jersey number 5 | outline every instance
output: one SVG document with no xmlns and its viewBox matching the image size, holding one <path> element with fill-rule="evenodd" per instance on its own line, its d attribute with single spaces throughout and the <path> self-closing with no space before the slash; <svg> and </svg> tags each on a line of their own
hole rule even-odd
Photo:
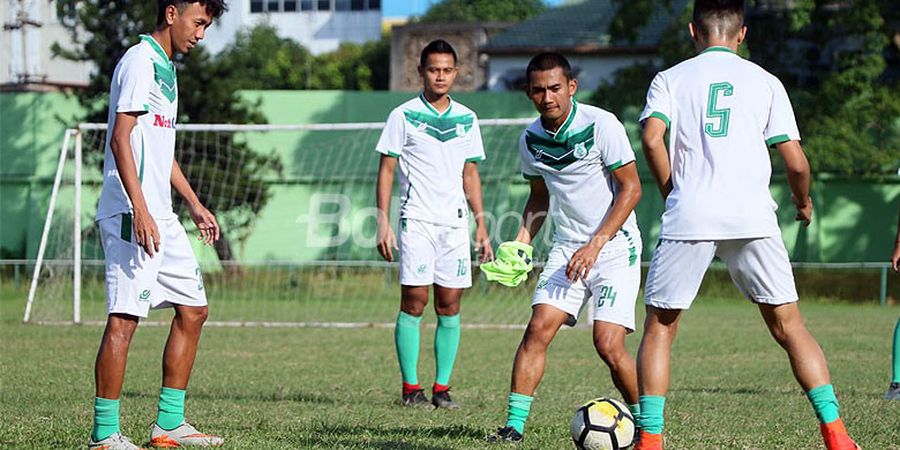
<svg viewBox="0 0 900 450">
<path fill-rule="evenodd" d="M 730 116 L 730 108 L 724 108 L 720 109 L 716 107 L 717 100 L 720 92 L 722 92 L 722 96 L 731 96 L 733 93 L 733 85 L 727 82 L 712 83 L 709 88 L 709 97 L 706 115 L 707 119 L 714 119 L 718 117 L 719 121 L 717 129 L 712 123 L 706 123 L 704 129 L 707 135 L 711 137 L 722 137 L 727 136 Z"/>
</svg>

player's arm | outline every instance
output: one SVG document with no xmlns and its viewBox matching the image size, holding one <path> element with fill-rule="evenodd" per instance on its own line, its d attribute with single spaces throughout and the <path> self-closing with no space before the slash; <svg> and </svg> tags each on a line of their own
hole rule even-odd
<svg viewBox="0 0 900 450">
<path fill-rule="evenodd" d="M 377 180 L 376 197 L 376 203 L 378 211 L 376 220 L 377 226 L 377 234 L 376 239 L 378 252 L 387 261 L 393 261 L 393 250 L 398 249 L 396 236 L 390 224 L 389 213 L 394 178 L 394 174 L 397 158 L 382 154 L 381 156 Z"/>
<path fill-rule="evenodd" d="M 220 238 L 220 227 L 213 213 L 203 206 L 193 189 L 184 175 L 177 161 L 173 161 L 173 165 L 170 180 L 172 186 L 178 194 L 187 204 L 191 218 L 197 226 L 200 233 L 200 239 L 205 245 L 210 245 Z"/>
<path fill-rule="evenodd" d="M 486 227 L 483 207 L 482 186 L 476 162 L 466 162 L 464 166 L 463 175 L 463 188 L 467 198 L 470 207 L 474 215 L 476 225 L 475 242 L 475 251 L 481 254 L 481 262 L 489 261 L 494 259 L 493 251 L 487 231 Z"/>
<path fill-rule="evenodd" d="M 643 150 L 650 170 L 664 199 L 667 197 L 672 190 L 671 169 L 667 150 L 664 138 L 667 126 L 665 122 L 661 119 L 656 117 L 649 117 L 643 123 L 642 137 L 641 141 Z"/>
<path fill-rule="evenodd" d="M 542 177 L 530 178 L 530 193 L 522 214 L 522 223 L 515 239 L 517 241 L 530 245 L 541 228 L 546 218 L 549 207 L 550 199 L 550 194 Z"/>
<path fill-rule="evenodd" d="M 796 220 L 802 222 L 804 226 L 808 226 L 811 220 L 813 211 L 813 205 L 810 195 L 810 166 L 799 142 L 795 140 L 790 140 L 776 145 L 785 163 L 788 181 L 792 194 L 792 201 L 796 207 L 797 211 Z"/>
<path fill-rule="evenodd" d="M 642 195 L 640 179 L 636 167 L 636 163 L 632 162 L 622 166 L 611 172 L 618 187 L 610 212 L 592 236 L 589 242 L 574 253 L 568 264 L 566 274 L 568 279 L 574 282 L 587 277 L 603 247 L 621 228 L 640 200 Z"/>
<path fill-rule="evenodd" d="M 158 229 L 155 222 L 149 212 L 141 187 L 141 183 L 137 171 L 130 139 L 131 134 L 137 123 L 139 112 L 125 112 L 116 114 L 110 145 L 120 179 L 133 207 L 133 223 L 135 242 L 146 251 L 151 258 L 159 251 L 160 239 Z"/>
</svg>

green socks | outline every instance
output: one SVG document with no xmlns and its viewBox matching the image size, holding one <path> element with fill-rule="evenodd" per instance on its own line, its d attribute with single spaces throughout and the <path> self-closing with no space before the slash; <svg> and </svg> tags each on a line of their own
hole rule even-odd
<svg viewBox="0 0 900 450">
<path fill-rule="evenodd" d="M 813 407 L 817 417 L 822 424 L 827 424 L 839 419 L 839 405 L 835 395 L 833 387 L 830 383 L 814 388 L 807 392 L 807 396 Z"/>
<path fill-rule="evenodd" d="M 636 429 L 640 429 L 641 418 L 641 414 L 640 403 L 630 404 L 629 403 L 628 408 L 632 415 L 634 419 L 635 427 Z"/>
<path fill-rule="evenodd" d="M 172 430 L 181 425 L 184 421 L 184 409 L 185 391 L 166 387 L 162 387 L 160 393 L 158 405 L 158 414 L 156 422 L 159 427 L 165 430 Z"/>
<path fill-rule="evenodd" d="M 530 407 L 533 400 L 533 397 L 521 394 L 510 392 L 508 399 L 508 416 L 506 426 L 511 427 L 521 434 L 524 434 L 524 426 L 530 411 Z"/>
<path fill-rule="evenodd" d="M 892 382 L 896 383 L 900 383 L 900 319 L 898 319 L 894 332 L 893 349 L 893 373 Z"/>
<path fill-rule="evenodd" d="M 91 437 L 93 441 L 98 442 L 120 431 L 119 422 L 119 399 L 114 400 L 97 397 L 95 397 L 94 404 L 94 424 Z"/>
<path fill-rule="evenodd" d="M 444 386 L 448 385 L 458 350 L 460 339 L 460 316 L 458 314 L 453 316 L 437 316 L 438 322 L 434 338 L 434 348 L 436 363 L 436 370 L 435 383 Z"/>
<path fill-rule="evenodd" d="M 640 417 L 639 428 L 643 431 L 654 434 L 661 434 L 664 426 L 664 418 L 665 396 L 660 396 L 642 395 L 639 399 Z"/>
<path fill-rule="evenodd" d="M 422 318 L 410 315 L 400 311 L 396 321 L 395 334 L 395 343 L 403 382 L 410 385 L 418 385 L 417 372 L 417 366 L 419 351 L 419 325 Z"/>
</svg>

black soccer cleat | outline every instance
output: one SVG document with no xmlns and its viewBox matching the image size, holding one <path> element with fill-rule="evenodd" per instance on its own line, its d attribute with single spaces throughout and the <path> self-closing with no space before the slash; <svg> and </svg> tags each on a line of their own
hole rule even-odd
<svg viewBox="0 0 900 450">
<path fill-rule="evenodd" d="M 890 384 L 890 385 L 886 395 L 885 396 L 885 400 L 900 400 L 900 383 L 894 382 Z"/>
<path fill-rule="evenodd" d="M 402 395 L 401 406 L 414 407 L 432 407 L 422 389 L 419 389 Z"/>
<path fill-rule="evenodd" d="M 511 443 L 518 443 L 524 440 L 524 436 L 512 427 L 504 427 L 499 429 L 485 438 L 486 442 L 494 444 Z"/>
<path fill-rule="evenodd" d="M 444 391 L 433 393 L 431 404 L 436 408 L 442 408 L 452 410 L 456 410 L 460 409 L 460 406 L 452 400 L 449 394 L 449 389 Z"/>
</svg>

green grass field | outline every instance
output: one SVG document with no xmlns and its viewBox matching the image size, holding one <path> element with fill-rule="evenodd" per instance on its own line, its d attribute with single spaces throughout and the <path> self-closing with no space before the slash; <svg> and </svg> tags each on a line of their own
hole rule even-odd
<svg viewBox="0 0 900 450">
<path fill-rule="evenodd" d="M 227 437 L 229 449 L 347 448 L 370 449 L 475 449 L 485 447 L 481 438 L 503 423 L 512 358 L 522 331 L 464 329 L 459 357 L 452 382 L 454 395 L 464 409 L 453 412 L 403 409 L 396 405 L 400 383 L 390 328 L 322 329 L 209 328 L 205 332 L 188 395 L 187 416 L 201 428 Z M 785 355 L 769 337 L 755 308 L 735 297 L 730 300 L 706 296 L 685 316 L 675 348 L 671 390 L 667 405 L 667 449 L 821 449 L 816 420 L 806 399 L 792 378 Z M 102 329 L 95 326 L 37 326 L 20 324 L 24 293 L 0 282 L 0 371 L 0 449 L 59 449 L 83 447 L 90 429 L 92 416 L 93 362 Z M 807 301 L 802 306 L 809 325 L 828 356 L 843 415 L 850 430 L 864 449 L 900 449 L 900 404 L 881 400 L 889 379 L 891 335 L 900 307 Z M 562 331 L 550 350 L 547 373 L 536 396 L 522 449 L 572 449 L 568 428 L 572 413 L 580 403 L 597 396 L 617 396 L 605 368 L 593 352 L 588 329 Z M 160 358 L 167 332 L 164 327 L 142 327 L 132 345 L 122 404 L 123 432 L 146 445 L 160 382 Z M 424 328 L 420 377 L 423 384 L 433 381 L 432 329 Z M 635 334 L 627 343 L 635 351 L 639 339 Z M 509 306 L 527 310 L 527 302 Z M 433 312 L 425 322 L 434 323 Z"/>
</svg>

